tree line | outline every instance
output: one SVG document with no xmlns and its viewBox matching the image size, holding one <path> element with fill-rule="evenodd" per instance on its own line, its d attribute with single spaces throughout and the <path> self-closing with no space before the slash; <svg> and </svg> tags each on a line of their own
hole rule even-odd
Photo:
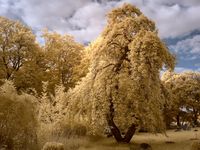
<svg viewBox="0 0 200 150">
<path fill-rule="evenodd" d="M 21 23 L 17 21 L 10 20 L 4 17 L 0 17 L 0 79 L 5 79 L 13 81 L 18 91 L 35 92 L 40 95 L 42 91 L 42 82 L 48 82 L 49 84 L 48 90 L 52 93 L 54 92 L 54 87 L 60 83 L 64 85 L 67 91 L 70 87 L 74 87 L 75 83 L 85 74 L 84 65 L 81 61 L 83 60 L 84 55 L 84 47 L 82 44 L 75 42 L 72 36 L 66 35 L 62 35 L 55 32 L 50 32 L 47 30 L 42 30 L 42 36 L 44 39 L 45 43 L 43 46 L 36 41 L 36 37 L 33 33 L 32 29 Z"/>
</svg>

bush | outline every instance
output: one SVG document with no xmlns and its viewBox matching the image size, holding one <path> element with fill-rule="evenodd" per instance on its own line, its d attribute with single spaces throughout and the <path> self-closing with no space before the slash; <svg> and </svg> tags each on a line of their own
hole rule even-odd
<svg viewBox="0 0 200 150">
<path fill-rule="evenodd" d="M 18 95 L 13 86 L 11 82 L 7 82 L 2 86 L 0 88 L 0 148 L 3 147 L 7 147 L 7 149 L 13 149 L 11 150 L 20 149 L 36 149 L 35 145 L 37 145 L 36 126 L 36 120 L 34 116 L 34 109 L 32 104 L 29 99 L 31 97 L 28 97 L 24 95 Z"/>
<path fill-rule="evenodd" d="M 86 126 L 79 124 L 75 124 L 72 129 L 73 135 L 78 136 L 85 136 L 87 132 L 87 130 Z"/>
<path fill-rule="evenodd" d="M 192 143 L 191 150 L 200 150 L 200 142 L 198 141 L 196 141 Z"/>
<path fill-rule="evenodd" d="M 62 122 L 58 122 L 60 123 L 57 123 L 53 125 L 52 126 L 51 132 L 51 136 L 56 137 L 62 137 L 69 138 L 72 134 L 72 130 L 71 126 Z"/>
<path fill-rule="evenodd" d="M 67 124 L 63 121 L 64 122 L 60 122 L 53 125 L 52 128 L 51 133 L 53 137 L 61 137 L 70 138 L 75 136 L 76 137 L 85 136 L 87 132 L 87 130 L 86 126 L 80 124 L 76 124 L 72 125 Z"/>
<path fill-rule="evenodd" d="M 46 144 L 45 142 L 44 148 L 43 146 L 42 150 L 64 150 L 64 145 L 62 143 L 54 142 L 48 142 Z"/>
</svg>

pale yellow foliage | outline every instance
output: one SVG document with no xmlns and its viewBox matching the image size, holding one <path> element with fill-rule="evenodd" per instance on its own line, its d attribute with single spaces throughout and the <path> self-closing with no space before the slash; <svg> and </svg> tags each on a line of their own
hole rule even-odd
<svg viewBox="0 0 200 150">
<path fill-rule="evenodd" d="M 43 89 L 44 91 L 40 99 L 38 116 L 38 120 L 42 123 L 48 124 L 52 123 L 56 123 L 63 119 L 63 118 L 65 114 L 65 108 L 66 94 L 64 91 L 65 88 L 64 87 L 62 84 L 55 87 L 55 93 L 53 96 L 50 92 L 49 94 L 47 87 L 48 87 L 48 82 L 43 82 Z"/>
<path fill-rule="evenodd" d="M 193 101 L 197 103 L 198 99 L 199 99 L 198 96 L 200 96 L 200 89 L 199 85 L 200 81 L 200 73 L 198 72 L 190 72 L 176 73 L 172 73 L 168 72 L 164 74 L 163 75 L 162 80 L 163 80 L 167 88 L 168 87 L 171 91 L 172 89 L 173 97 L 174 99 L 178 101 Z"/>
<path fill-rule="evenodd" d="M 53 90 L 54 86 L 59 84 L 61 82 L 65 87 L 67 91 L 70 87 L 73 87 L 80 78 L 83 75 L 79 73 L 83 71 L 81 69 L 79 66 L 81 62 L 84 48 L 81 44 L 75 42 L 72 36 L 66 35 L 62 35 L 55 32 L 50 32 L 46 30 L 45 29 L 43 33 L 43 37 L 45 40 L 45 44 L 43 48 L 45 57 L 45 61 L 44 61 L 46 69 L 46 77 L 48 82 L 49 80 L 49 86 L 51 89 L 51 93 Z"/>
<path fill-rule="evenodd" d="M 99 38 L 95 42 L 93 46 L 89 71 L 85 78 L 83 78 L 79 85 L 68 93 L 70 101 L 68 108 L 70 121 L 75 114 L 75 119 L 87 124 L 92 129 L 93 133 L 101 132 L 103 127 L 106 125 L 106 115 L 113 113 L 114 115 L 114 120 L 122 131 L 126 131 L 128 127 L 132 124 L 140 125 L 152 131 L 163 131 L 164 127 L 162 115 L 163 106 L 164 102 L 164 98 L 161 94 L 161 83 L 159 75 L 161 70 L 164 65 L 170 69 L 174 69 L 174 58 L 170 53 L 165 45 L 158 37 L 154 23 L 146 17 L 136 8 L 128 4 L 126 4 L 119 8 L 115 9 L 108 14 L 108 24 Z M 110 105 L 112 108 L 112 104 L 114 109 L 111 113 Z"/>
</svg>

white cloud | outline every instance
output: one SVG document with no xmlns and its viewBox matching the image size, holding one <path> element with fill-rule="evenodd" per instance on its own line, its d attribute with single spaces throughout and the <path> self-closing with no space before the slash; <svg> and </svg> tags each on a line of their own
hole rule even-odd
<svg viewBox="0 0 200 150">
<path fill-rule="evenodd" d="M 169 1 L 163 0 L 146 0 L 143 4 L 140 0 L 140 2 L 135 4 L 143 11 L 145 15 L 151 18 L 155 21 L 157 26 L 159 30 L 159 35 L 163 38 L 175 37 L 180 36 L 187 34 L 192 31 L 198 29 L 200 29 L 200 12 L 199 14 L 200 6 L 200 1 L 198 0 L 190 0 L 192 1 L 184 0 L 167 0 Z M 128 1 L 131 1 L 133 5 L 136 1 L 130 0 Z"/>
<path fill-rule="evenodd" d="M 197 35 L 191 38 L 186 39 L 178 42 L 177 43 L 176 45 L 170 46 L 170 48 L 174 50 L 177 54 L 182 54 L 184 58 L 185 56 L 185 59 L 187 55 L 192 61 L 192 59 L 196 59 L 199 58 L 200 60 L 200 35 Z"/>
<path fill-rule="evenodd" d="M 18 7 L 22 9 L 24 13 L 22 17 L 27 24 L 33 27 L 42 28 L 47 27 L 53 30 L 65 30 L 65 28 L 69 28 L 69 23 L 68 25 L 67 19 L 73 15 L 73 13 L 75 13 L 77 9 L 83 6 L 88 4 L 91 1 L 89 0 L 77 0 L 73 1 L 69 0 L 61 0 L 57 1 L 53 0 L 20 0 L 17 4 Z"/>
<path fill-rule="evenodd" d="M 69 23 L 70 23 L 72 27 L 77 27 L 73 30 L 69 31 L 69 33 L 73 34 L 77 39 L 78 41 L 82 41 L 82 40 L 86 41 L 90 41 L 96 38 L 97 36 L 101 31 L 103 27 L 104 25 L 105 27 L 105 16 L 106 12 L 110 9 L 110 6 L 108 5 L 103 5 L 96 3 L 90 3 L 90 4 L 77 10 L 73 17 L 69 19 Z"/>
<path fill-rule="evenodd" d="M 10 7 L 8 1 L 8 0 L 3 1 L 1 0 L 0 2 L 1 14 L 3 15 L 7 13 L 7 9 Z"/>
<path fill-rule="evenodd" d="M 191 6 L 198 5 L 200 4 L 200 1 L 198 0 L 166 0 L 168 1 L 164 0 L 150 0 L 156 2 L 157 3 L 164 4 L 168 4 L 168 5 L 172 4 L 176 4 L 174 3 L 179 4 L 187 6 Z"/>
<path fill-rule="evenodd" d="M 162 38 L 174 37 L 181 36 L 190 32 L 197 29 L 200 29 L 200 1 L 198 0 L 131 0 L 66 0 L 58 0 L 60 1 L 52 0 L 0 0 L 0 15 L 4 15 L 10 17 L 14 16 L 15 18 L 22 19 L 23 21 L 34 29 L 39 30 L 42 28 L 47 27 L 52 30 L 54 30 L 63 33 L 69 33 L 75 36 L 75 38 L 82 42 L 89 41 L 95 39 L 100 32 L 103 28 L 106 22 L 105 15 L 111 8 L 121 5 L 125 2 L 131 3 L 137 6 L 143 11 L 145 15 L 153 19 L 156 23 L 159 30 L 159 33 Z M 101 4 L 97 3 L 101 1 Z"/>
</svg>

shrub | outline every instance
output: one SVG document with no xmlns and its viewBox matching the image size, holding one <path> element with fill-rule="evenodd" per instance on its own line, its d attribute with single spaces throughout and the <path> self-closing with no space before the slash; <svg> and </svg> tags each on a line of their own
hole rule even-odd
<svg viewBox="0 0 200 150">
<path fill-rule="evenodd" d="M 57 126 L 55 125 L 46 125 L 41 127 L 38 133 L 38 136 L 39 146 L 42 150 L 42 146 L 44 148 L 45 143 L 49 141 L 55 141 L 53 142 L 63 143 L 64 147 L 65 150 L 76 150 L 80 147 L 83 146 L 88 145 L 88 142 L 86 138 L 84 137 L 79 137 L 72 135 L 72 133 L 71 126 L 70 126 L 66 124 L 60 127 L 61 124 L 57 124 Z M 61 130 L 63 129 L 64 127 L 66 131 Z"/>
<path fill-rule="evenodd" d="M 200 142 L 198 141 L 196 141 L 192 143 L 191 150 L 200 150 Z"/>
<path fill-rule="evenodd" d="M 72 129 L 70 125 L 62 122 L 61 122 L 54 124 L 52 127 L 52 128 L 51 132 L 52 136 L 57 137 L 61 137 L 70 138 L 68 137 L 72 136 Z"/>
<path fill-rule="evenodd" d="M 80 124 L 76 124 L 73 126 L 72 133 L 73 131 L 73 135 L 78 136 L 85 136 L 87 132 L 87 130 L 86 126 Z"/>
<path fill-rule="evenodd" d="M 42 150 L 64 150 L 64 145 L 62 143 L 54 142 L 48 142 L 46 144 L 45 142 L 44 148 L 43 146 Z"/>
<path fill-rule="evenodd" d="M 52 136 L 57 137 L 61 137 L 70 138 L 75 136 L 76 137 L 85 136 L 87 132 L 87 130 L 86 126 L 79 124 L 70 125 L 64 122 L 64 121 L 60 121 L 62 122 L 57 123 L 52 126 L 51 132 Z"/>
<path fill-rule="evenodd" d="M 36 120 L 34 116 L 34 108 L 32 103 L 28 96 L 24 95 L 18 95 L 14 87 L 11 82 L 6 82 L 5 84 L 0 87 L 0 148 L 3 147 L 3 146 L 13 150 L 18 149 L 36 149 L 35 145 L 37 145 L 36 126 L 37 124 Z"/>
</svg>

